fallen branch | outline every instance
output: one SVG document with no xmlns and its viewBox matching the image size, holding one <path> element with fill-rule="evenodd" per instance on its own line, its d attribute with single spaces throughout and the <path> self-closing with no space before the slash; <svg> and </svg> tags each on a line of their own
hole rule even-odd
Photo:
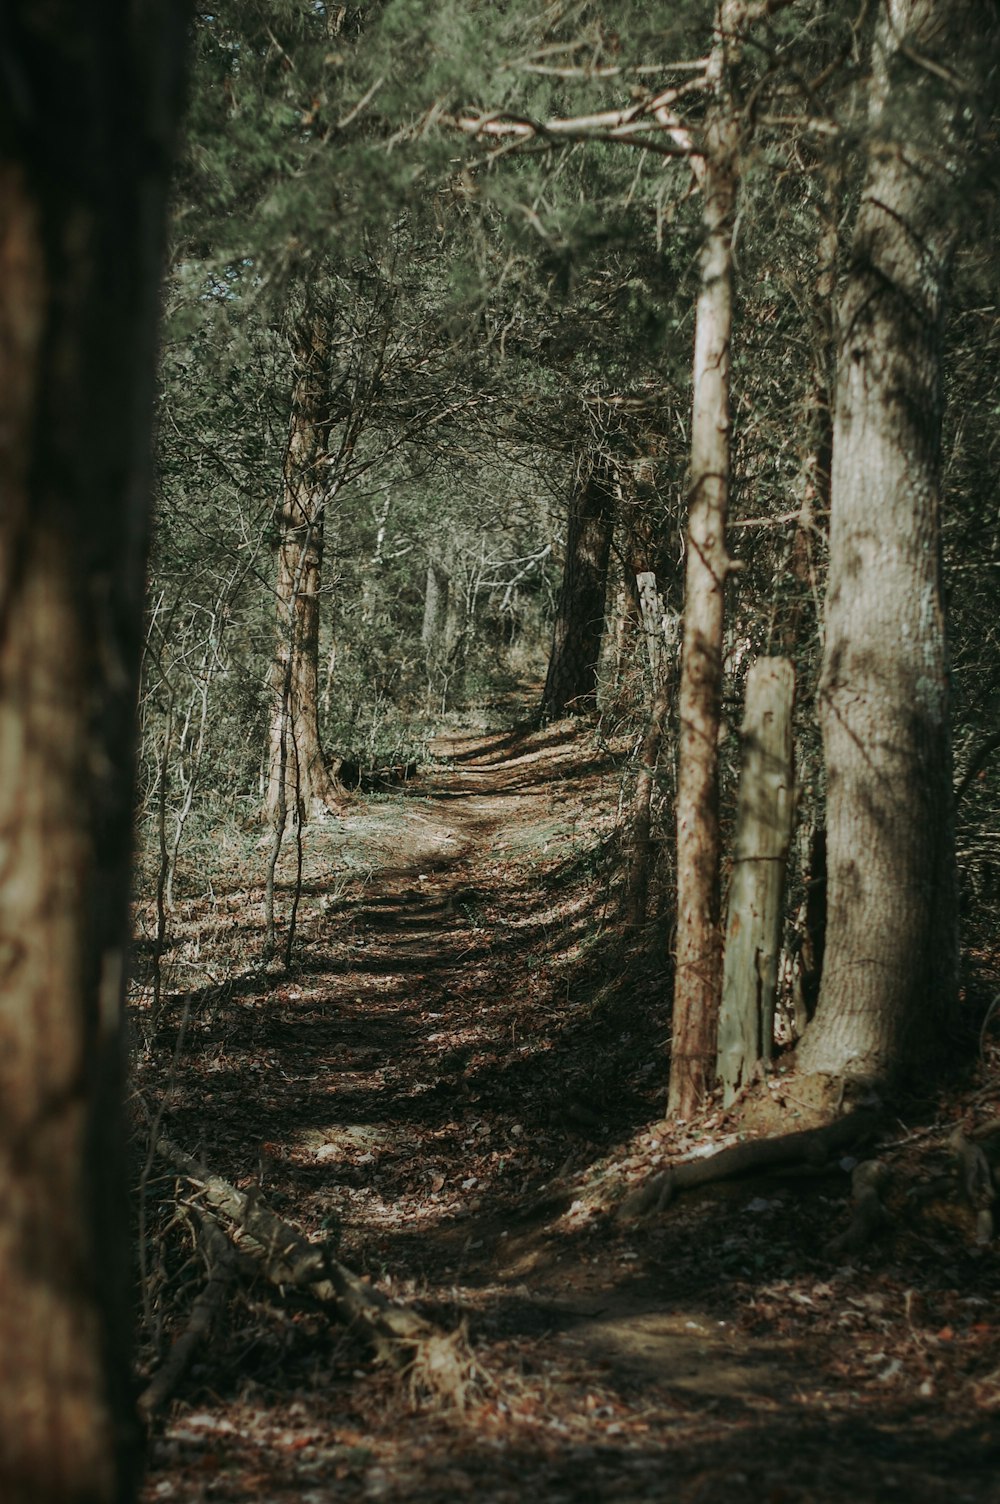
<svg viewBox="0 0 1000 1504">
<path fill-rule="evenodd" d="M 871 1139 L 880 1121 L 875 1113 L 861 1109 L 824 1126 L 777 1137 L 754 1140 L 730 1146 L 704 1159 L 682 1161 L 651 1177 L 629 1194 L 620 1205 L 617 1216 L 621 1221 L 633 1221 L 653 1215 L 663 1210 L 678 1192 L 707 1184 L 789 1166 L 802 1165 L 820 1168 L 835 1153 Z"/>
<path fill-rule="evenodd" d="M 236 1252 L 218 1225 L 206 1214 L 200 1212 L 199 1240 L 208 1265 L 208 1278 L 204 1288 L 193 1304 L 185 1330 L 175 1341 L 165 1361 L 138 1398 L 138 1409 L 144 1420 L 150 1421 L 171 1398 L 200 1345 L 209 1335 L 239 1268 Z"/>
<path fill-rule="evenodd" d="M 416 1391 L 430 1392 L 453 1403 L 462 1404 L 475 1368 L 462 1331 L 446 1334 L 408 1308 L 394 1304 L 333 1257 L 327 1246 L 310 1243 L 303 1234 L 276 1215 L 256 1190 L 244 1194 L 161 1135 L 156 1144 L 157 1153 L 200 1192 L 201 1205 L 228 1219 L 235 1229 L 233 1237 L 238 1248 L 252 1256 L 264 1276 L 275 1286 L 304 1289 L 333 1312 L 335 1319 L 361 1333 L 378 1357 L 404 1375 Z"/>
</svg>

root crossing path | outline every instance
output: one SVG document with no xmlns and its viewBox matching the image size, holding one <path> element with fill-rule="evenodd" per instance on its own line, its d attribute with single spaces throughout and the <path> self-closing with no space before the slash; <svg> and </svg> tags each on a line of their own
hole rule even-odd
<svg viewBox="0 0 1000 1504">
<path fill-rule="evenodd" d="M 701 1124 L 663 1126 L 669 993 L 665 938 L 628 950 L 617 917 L 618 813 L 627 752 L 567 723 L 536 732 L 452 735 L 435 745 L 435 762 L 404 788 L 359 797 L 349 813 L 304 831 L 304 885 L 292 973 L 278 976 L 259 968 L 261 895 L 240 864 L 213 878 L 211 895 L 186 899 L 161 1035 L 140 1071 L 140 1088 L 163 1101 L 169 1134 L 275 1210 L 387 1293 L 444 1326 L 466 1323 L 478 1370 L 460 1408 L 428 1408 L 307 1302 L 249 1286 L 235 1296 L 152 1444 L 144 1501 L 212 1501 L 474 1500 L 478 1503 L 747 1498 L 769 1501 L 995 1500 L 1000 1452 L 993 1425 L 1000 1402 L 996 1264 L 952 1228 L 902 1232 L 851 1263 L 824 1252 L 847 1209 L 848 1176 L 760 1179 L 696 1191 L 639 1228 L 620 1224 L 613 1212 L 630 1185 L 662 1163 L 732 1142 L 732 1125 L 709 1113 Z M 150 1185 L 143 1360 L 150 1369 L 183 1321 L 199 1280 L 186 1215 L 168 1183 Z M 294 853 L 288 853 L 281 897 L 289 904 Z"/>
</svg>

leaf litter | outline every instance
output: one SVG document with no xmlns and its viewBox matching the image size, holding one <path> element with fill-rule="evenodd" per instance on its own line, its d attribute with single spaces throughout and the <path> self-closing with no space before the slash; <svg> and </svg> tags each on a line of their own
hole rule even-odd
<svg viewBox="0 0 1000 1504">
<path fill-rule="evenodd" d="M 996 1497 L 1000 1363 L 996 1245 L 979 1246 L 961 1199 L 937 1190 L 953 1126 L 1000 1120 L 1000 1057 L 986 1045 L 975 1078 L 936 1101 L 910 1105 L 891 1148 L 890 1227 L 858 1255 L 831 1255 L 830 1243 L 849 1218 L 850 1162 L 821 1175 L 772 1174 L 700 1187 L 634 1227 L 614 1215 L 625 1193 L 669 1162 L 708 1156 L 739 1141 L 740 1128 L 713 1103 L 697 1124 L 662 1123 L 670 994 L 664 937 L 630 955 L 620 935 L 613 888 L 616 796 L 625 752 L 572 722 L 537 732 L 449 735 L 422 776 L 392 799 L 365 801 L 307 831 L 302 920 L 293 975 L 278 978 L 259 965 L 262 893 L 238 870 L 207 899 L 179 904 L 162 1025 L 138 1056 L 137 1091 L 163 1109 L 164 1128 L 244 1190 L 256 1188 L 282 1216 L 385 1294 L 450 1330 L 465 1326 L 478 1369 L 463 1408 L 427 1406 L 303 1296 L 242 1284 L 152 1436 L 144 1502 L 221 1500 L 523 1500 L 713 1499 L 736 1487 L 777 1502 L 895 1498 L 985 1501 Z M 144 1187 L 149 1258 L 141 1359 L 154 1372 L 200 1286 L 190 1220 L 171 1177 L 155 1174 Z"/>
</svg>

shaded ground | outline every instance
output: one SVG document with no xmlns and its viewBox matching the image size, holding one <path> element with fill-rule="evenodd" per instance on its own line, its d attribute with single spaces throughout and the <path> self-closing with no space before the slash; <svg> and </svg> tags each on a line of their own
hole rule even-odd
<svg viewBox="0 0 1000 1504">
<path fill-rule="evenodd" d="M 772 1177 L 691 1192 L 643 1227 L 622 1227 L 612 1213 L 625 1188 L 665 1160 L 733 1142 L 735 1125 L 716 1113 L 669 1131 L 657 1122 L 665 1092 L 666 978 L 655 962 L 625 963 L 610 887 L 618 778 L 613 757 L 586 733 L 564 725 L 544 732 L 449 736 L 434 748 L 439 762 L 399 793 L 359 800 L 347 815 L 306 831 L 306 881 L 293 975 L 277 977 L 253 962 L 261 945 L 260 894 L 239 871 L 183 904 L 168 962 L 173 987 L 158 1040 L 140 1060 L 140 1087 L 176 1141 L 244 1188 L 256 1182 L 276 1210 L 317 1238 L 338 1238 L 341 1259 L 445 1325 L 466 1319 L 481 1374 L 462 1412 L 423 1409 L 308 1303 L 249 1286 L 232 1306 L 153 1441 L 145 1500 L 422 1499 L 709 1500 L 739 1488 L 764 1501 L 895 1499 L 988 1501 L 998 1497 L 1000 1378 L 996 1247 L 977 1248 L 968 1216 L 932 1179 L 947 1167 L 946 1135 L 963 1114 L 968 1126 L 1000 1113 L 997 1061 L 987 1042 L 980 1075 L 961 1099 L 912 1107 L 884 1153 L 895 1171 L 892 1230 L 852 1263 L 825 1251 L 847 1218 L 847 1174 Z M 145 1364 L 155 1367 L 202 1279 L 171 1181 L 148 1177 Z M 795 1128 L 797 1107 L 779 1074 L 768 1086 Z"/>
</svg>

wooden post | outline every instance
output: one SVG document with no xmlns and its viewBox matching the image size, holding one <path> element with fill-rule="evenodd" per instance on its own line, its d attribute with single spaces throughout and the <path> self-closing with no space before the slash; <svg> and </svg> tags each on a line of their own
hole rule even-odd
<svg viewBox="0 0 1000 1504">
<path fill-rule="evenodd" d="M 743 752 L 734 857 L 726 935 L 722 1000 L 718 1039 L 718 1070 L 724 1086 L 724 1101 L 728 1106 L 759 1058 L 771 1058 L 785 870 L 794 814 L 792 723 L 794 668 L 789 660 L 778 658 L 757 659 L 748 674 L 742 738 Z"/>
</svg>

